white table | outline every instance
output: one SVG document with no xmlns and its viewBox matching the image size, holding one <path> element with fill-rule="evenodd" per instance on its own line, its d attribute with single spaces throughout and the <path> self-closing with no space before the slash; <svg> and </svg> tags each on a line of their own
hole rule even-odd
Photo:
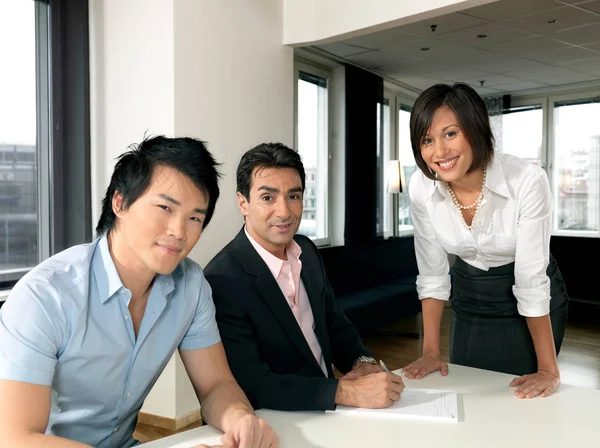
<svg viewBox="0 0 600 448">
<path fill-rule="evenodd" d="M 266 410 L 260 410 L 256 413 L 263 418 L 275 429 L 281 440 L 280 448 L 311 448 L 402 447 L 431 448 L 475 447 L 479 448 L 498 447 L 508 448 L 587 447 L 600 446 L 600 390 L 579 388 L 563 384 L 558 392 L 547 398 L 519 400 L 512 395 L 513 389 L 507 386 L 514 376 L 450 364 L 450 373 L 446 378 L 435 372 L 420 381 L 404 379 L 407 387 L 414 387 L 452 390 L 458 393 L 459 422 L 435 422 L 404 418 L 388 418 L 317 412 L 286 412 Z M 221 433 L 208 425 L 179 434 L 145 444 L 143 448 L 190 448 L 200 443 L 219 444 Z"/>
</svg>

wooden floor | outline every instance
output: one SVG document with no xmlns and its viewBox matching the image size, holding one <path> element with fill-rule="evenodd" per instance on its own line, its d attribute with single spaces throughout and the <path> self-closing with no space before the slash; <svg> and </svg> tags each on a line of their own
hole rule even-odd
<svg viewBox="0 0 600 448">
<path fill-rule="evenodd" d="M 598 310 L 575 306 L 571 306 L 569 320 L 566 330 L 562 348 L 558 359 L 563 383 L 581 387 L 600 389 L 600 314 Z M 408 330 L 418 332 L 418 326 L 415 320 L 405 320 L 396 323 L 388 327 L 378 334 L 374 334 L 364 337 L 365 344 L 377 359 L 383 359 L 391 371 L 403 367 L 418 357 L 420 352 L 421 342 L 418 338 L 398 335 L 397 333 Z M 139 424 L 133 436 L 142 442 L 154 440 L 176 432 L 145 425 Z M 446 308 L 442 323 L 442 344 L 443 350 L 442 357 L 448 361 L 448 343 L 451 314 L 451 308 Z M 188 430 L 199 425 L 193 424 L 180 431 Z"/>
</svg>

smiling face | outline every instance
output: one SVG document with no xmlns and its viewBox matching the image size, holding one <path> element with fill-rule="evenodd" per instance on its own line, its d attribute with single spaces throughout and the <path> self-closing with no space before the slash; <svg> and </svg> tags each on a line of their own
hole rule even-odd
<svg viewBox="0 0 600 448">
<path fill-rule="evenodd" d="M 117 224 L 111 236 L 111 251 L 117 258 L 119 263 L 141 276 L 153 276 L 157 274 L 170 274 L 188 254 L 197 242 L 201 234 L 208 204 L 208 197 L 185 175 L 173 168 L 159 165 L 154 170 L 151 182 L 146 191 L 126 209 L 122 210 L 122 196 L 117 192 L 113 199 L 113 209 L 117 218 Z"/>
<path fill-rule="evenodd" d="M 421 140 L 421 156 L 430 168 L 443 180 L 449 183 L 458 181 L 466 175 L 473 164 L 473 151 L 453 111 L 445 105 L 438 108 L 434 114 L 430 128 Z"/>
<path fill-rule="evenodd" d="M 245 217 L 247 231 L 255 241 L 274 255 L 283 259 L 285 255 L 285 249 L 296 233 L 301 221 L 303 209 L 303 192 L 301 178 L 297 171 L 292 168 L 265 168 L 257 167 L 252 174 L 252 181 L 248 198 L 238 192 L 238 203 L 241 212 Z"/>
</svg>

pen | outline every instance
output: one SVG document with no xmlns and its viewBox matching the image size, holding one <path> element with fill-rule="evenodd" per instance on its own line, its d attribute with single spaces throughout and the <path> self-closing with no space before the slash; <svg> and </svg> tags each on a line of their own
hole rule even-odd
<svg viewBox="0 0 600 448">
<path fill-rule="evenodd" d="M 387 367 L 383 361 L 384 360 L 380 360 L 380 366 L 384 372 L 390 372 L 390 371 Z"/>
</svg>

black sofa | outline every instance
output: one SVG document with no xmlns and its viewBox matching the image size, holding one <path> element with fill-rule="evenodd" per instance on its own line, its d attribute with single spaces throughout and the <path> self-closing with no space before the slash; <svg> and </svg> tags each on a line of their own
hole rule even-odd
<svg viewBox="0 0 600 448">
<path fill-rule="evenodd" d="M 412 236 L 378 240 L 371 242 L 345 246 L 324 247 L 320 249 L 324 262 L 326 271 L 336 297 L 349 320 L 356 326 L 360 333 L 364 333 L 379 329 L 401 318 L 418 314 L 421 310 L 421 305 L 416 292 L 416 276 L 418 272 L 414 250 L 414 240 Z"/>
</svg>

